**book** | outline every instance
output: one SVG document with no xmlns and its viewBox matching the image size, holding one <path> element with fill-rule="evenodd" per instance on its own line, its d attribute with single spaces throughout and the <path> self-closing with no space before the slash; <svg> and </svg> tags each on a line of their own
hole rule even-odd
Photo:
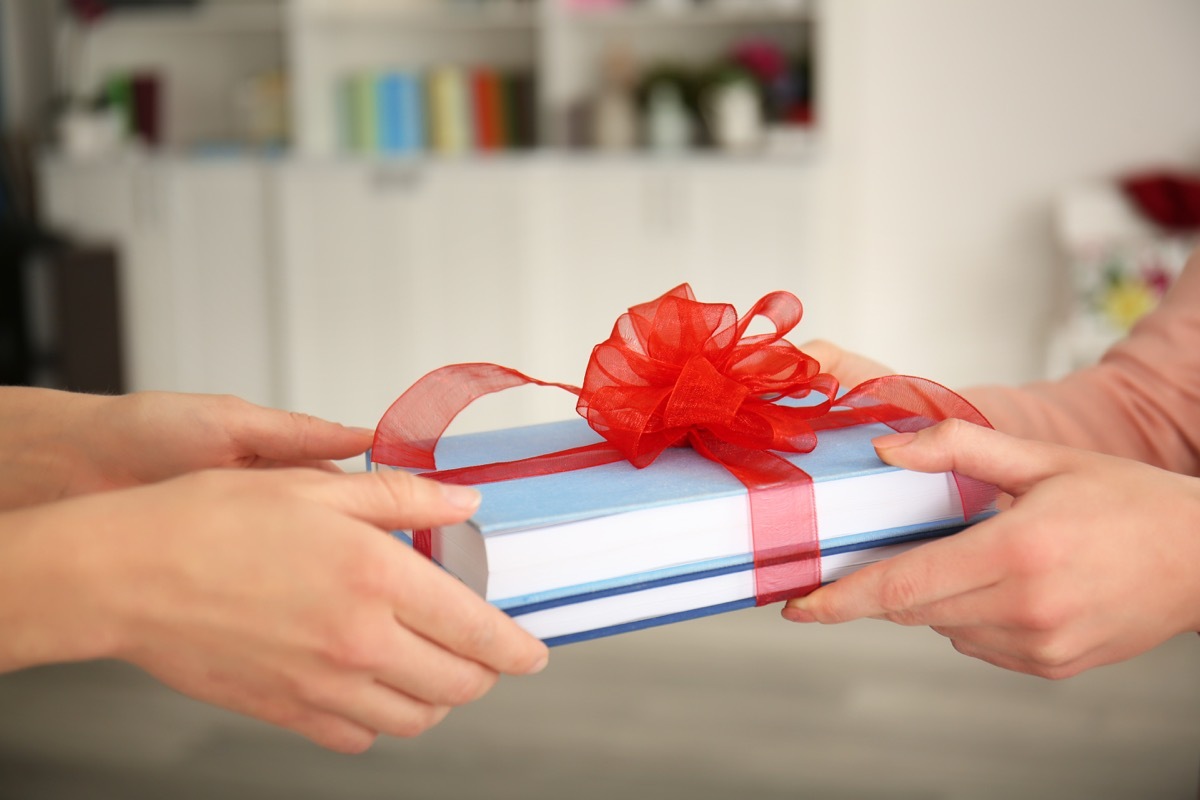
<svg viewBox="0 0 1200 800">
<path fill-rule="evenodd" d="M 470 84 L 474 124 L 474 143 L 476 151 L 485 152 L 498 150 L 503 147 L 504 133 L 498 77 L 494 71 L 486 68 L 477 68 L 470 73 Z"/>
<path fill-rule="evenodd" d="M 380 151 L 387 154 L 400 154 L 406 151 L 404 139 L 404 89 L 402 76 L 395 72 L 386 72 L 378 77 L 376 86 L 378 113 L 378 138 Z"/>
<path fill-rule="evenodd" d="M 654 463 L 640 470 L 623 461 L 582 470 L 479 485 L 484 501 L 470 521 L 432 530 L 432 558 L 481 596 L 551 643 L 563 643 L 754 604 L 753 544 L 746 488 L 723 467 L 686 448 L 669 448 Z M 812 476 L 824 576 L 838 576 L 926 538 L 949 534 L 964 524 L 954 475 L 918 473 L 887 466 L 877 458 L 869 440 L 892 430 L 878 423 L 821 432 L 817 448 L 809 454 L 780 454 Z M 517 459 L 601 441 L 583 419 L 520 428 L 444 437 L 437 448 L 440 469 Z"/>
<path fill-rule="evenodd" d="M 379 148 L 379 99 L 375 77 L 368 73 L 356 73 L 344 77 L 338 84 L 338 101 L 339 133 L 343 149 L 348 152 L 362 154 L 375 153 Z"/>
<path fill-rule="evenodd" d="M 433 69 L 427 78 L 428 90 L 430 144 L 435 152 L 445 155 L 463 154 L 473 147 L 472 127 L 474 123 L 471 96 L 465 71 L 460 68 L 446 65 Z"/>
<path fill-rule="evenodd" d="M 426 118 L 425 101 L 422 83 L 414 73 L 404 72 L 397 75 L 400 83 L 401 147 L 406 151 L 419 152 L 426 148 Z"/>
<path fill-rule="evenodd" d="M 379 141 L 382 152 L 389 154 L 410 154 L 424 150 L 425 128 L 423 97 L 415 74 L 403 71 L 391 71 L 380 75 L 377 88 L 379 111 Z"/>
<path fill-rule="evenodd" d="M 551 646 L 558 646 L 757 606 L 753 559 L 747 555 L 734 563 L 693 565 L 691 571 L 673 574 L 636 576 L 632 583 L 613 583 L 592 589 L 583 586 L 577 594 L 548 599 L 533 597 L 509 599 L 496 604 L 529 632 Z M 863 548 L 852 545 L 826 550 L 821 557 L 822 583 L 830 583 L 868 565 L 887 559 L 929 540 L 958 532 L 962 525 L 893 538 L 889 543 Z"/>
</svg>

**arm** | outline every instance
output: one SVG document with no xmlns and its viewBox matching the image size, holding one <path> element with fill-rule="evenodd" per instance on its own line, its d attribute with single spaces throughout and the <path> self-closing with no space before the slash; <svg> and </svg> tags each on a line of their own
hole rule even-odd
<svg viewBox="0 0 1200 800">
<path fill-rule="evenodd" d="M 345 427 L 308 416 L 260 407 L 234 397 L 148 392 L 117 396 L 92 395 L 23 387 L 0 387 L 0 509 L 15 508 L 90 492 L 152 483 L 195 470 L 216 467 L 259 467 L 303 465 L 335 469 L 327 460 L 346 458 L 361 453 L 370 445 L 371 431 Z"/>
<path fill-rule="evenodd" d="M 399 472 L 348 476 L 309 470 L 255 472 L 204 471 L 144 487 L 106 492 L 0 514 L 0 671 L 53 662 L 112 657 L 127 660 L 189 696 L 293 729 L 328 747 L 349 752 L 365 749 L 377 733 L 411 736 L 438 722 L 450 707 L 478 698 L 492 686 L 500 672 L 522 674 L 538 670 L 548 657 L 544 646 L 453 578 L 384 532 L 391 529 L 446 524 L 466 518 L 478 503 L 478 493 L 466 487 L 448 487 Z"/>
</svg>

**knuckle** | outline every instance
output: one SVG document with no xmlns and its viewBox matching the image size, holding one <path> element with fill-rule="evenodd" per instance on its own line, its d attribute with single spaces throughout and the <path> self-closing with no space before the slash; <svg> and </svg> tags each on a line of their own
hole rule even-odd
<svg viewBox="0 0 1200 800">
<path fill-rule="evenodd" d="M 321 649 L 321 654 L 327 663 L 341 671 L 361 672 L 371 671 L 380 666 L 380 651 L 370 626 L 361 623 L 351 622 L 328 636 Z"/>
<path fill-rule="evenodd" d="M 1033 643 L 1029 650 L 1028 659 L 1040 670 L 1044 677 L 1053 677 L 1064 672 L 1065 668 L 1075 659 L 1075 653 L 1069 642 L 1058 636 L 1050 636 Z"/>
<path fill-rule="evenodd" d="M 463 643 L 468 653 L 477 655 L 490 652 L 496 643 L 497 635 L 497 625 L 494 616 L 489 612 L 491 607 L 480 605 L 465 614 L 461 622 L 463 633 Z"/>
<path fill-rule="evenodd" d="M 885 614 L 886 619 L 896 624 L 907 626 L 919 626 L 925 624 L 921 615 L 914 609 L 904 609 Z"/>
<path fill-rule="evenodd" d="M 415 505 L 417 488 L 416 482 L 420 479 L 400 470 L 385 470 L 372 473 L 378 486 L 384 495 L 388 497 L 396 507 L 408 509 Z"/>
<path fill-rule="evenodd" d="M 338 699 L 338 693 L 336 685 L 326 677 L 314 675 L 291 678 L 291 691 L 308 709 L 328 709 L 336 706 Z"/>
<path fill-rule="evenodd" d="M 913 578 L 906 573 L 890 571 L 883 576 L 879 588 L 879 603 L 887 614 L 903 613 L 912 609 L 916 602 L 918 594 L 918 588 Z"/>
<path fill-rule="evenodd" d="M 387 732 L 391 735 L 401 738 L 413 738 L 423 733 L 441 722 L 450 710 L 446 707 L 426 704 L 417 704 L 402 718 L 395 721 L 389 728 Z"/>
<path fill-rule="evenodd" d="M 498 674 L 475 663 L 464 663 L 462 667 L 444 680 L 440 699 L 442 704 L 450 706 L 461 706 L 480 698 L 492 688 L 498 679 Z"/>
</svg>

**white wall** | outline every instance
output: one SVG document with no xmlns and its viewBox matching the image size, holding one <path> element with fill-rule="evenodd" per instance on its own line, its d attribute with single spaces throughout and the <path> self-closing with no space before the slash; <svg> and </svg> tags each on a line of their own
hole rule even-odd
<svg viewBox="0 0 1200 800">
<path fill-rule="evenodd" d="M 830 0 L 824 4 L 825 85 L 824 222 L 819 263 L 841 275 L 838 320 L 819 331 L 904 371 L 941 379 L 954 386 L 979 381 L 1018 381 L 1039 376 L 1064 265 L 1051 232 L 1052 199 L 1074 183 L 1149 165 L 1200 163 L 1200 3 L 1190 0 Z"/>
</svg>

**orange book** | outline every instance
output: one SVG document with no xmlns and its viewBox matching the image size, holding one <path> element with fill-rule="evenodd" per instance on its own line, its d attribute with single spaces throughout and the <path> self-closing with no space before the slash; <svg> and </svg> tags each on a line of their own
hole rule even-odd
<svg viewBox="0 0 1200 800">
<path fill-rule="evenodd" d="M 495 151 L 505 147 L 499 78 L 495 71 L 485 68 L 475 69 L 472 75 L 472 93 L 475 122 L 475 143 L 478 151 Z"/>
</svg>

